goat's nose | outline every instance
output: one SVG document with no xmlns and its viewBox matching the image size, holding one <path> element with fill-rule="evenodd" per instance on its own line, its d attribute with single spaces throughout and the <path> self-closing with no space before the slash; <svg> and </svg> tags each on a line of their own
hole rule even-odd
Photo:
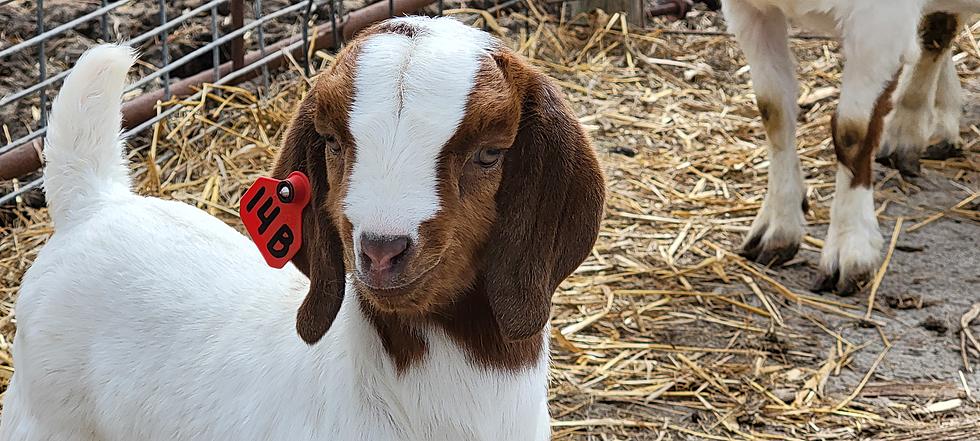
<svg viewBox="0 0 980 441">
<path fill-rule="evenodd" d="M 360 242 L 361 253 L 365 258 L 365 263 L 369 263 L 369 270 L 373 272 L 378 272 L 390 270 L 399 265 L 407 253 L 411 242 L 409 236 L 379 236 L 366 234 L 362 234 Z"/>
</svg>

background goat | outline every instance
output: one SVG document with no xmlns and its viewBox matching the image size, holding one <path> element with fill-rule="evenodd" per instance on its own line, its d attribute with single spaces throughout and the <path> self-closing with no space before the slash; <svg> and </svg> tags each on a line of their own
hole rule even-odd
<svg viewBox="0 0 980 441">
<path fill-rule="evenodd" d="M 293 264 L 279 271 L 266 266 L 253 243 L 233 229 L 192 206 L 132 194 L 119 138 L 121 93 L 132 57 L 127 47 L 103 46 L 83 54 L 54 103 L 47 140 L 46 190 L 56 231 L 24 278 L 17 306 L 16 371 L 5 400 L 0 433 L 2 440 L 518 440 L 546 440 L 550 433 L 547 403 L 548 323 L 551 292 L 588 254 L 596 238 L 604 197 L 603 179 L 587 138 L 554 86 L 491 36 L 450 19 L 406 18 L 382 22 L 348 45 L 301 103 L 286 134 L 274 175 L 282 179 L 293 170 L 305 171 L 312 183 L 312 202 L 304 213 L 304 244 Z"/>
<path fill-rule="evenodd" d="M 871 168 L 872 155 L 884 141 L 878 156 L 907 174 L 918 174 L 918 158 L 932 141 L 951 147 L 959 144 L 960 87 L 949 50 L 962 15 L 980 10 L 980 0 L 898 0 L 887 2 L 839 0 L 723 0 L 725 19 L 749 62 L 757 102 L 770 143 L 768 193 L 742 247 L 742 254 L 761 263 L 782 263 L 795 256 L 803 235 L 807 205 L 795 138 L 798 89 L 787 31 L 790 20 L 840 38 L 846 63 L 843 72 L 839 104 L 832 126 L 833 141 L 839 164 L 830 225 L 823 249 L 815 290 L 837 289 L 840 294 L 852 294 L 878 267 L 882 242 L 874 207 Z"/>
</svg>

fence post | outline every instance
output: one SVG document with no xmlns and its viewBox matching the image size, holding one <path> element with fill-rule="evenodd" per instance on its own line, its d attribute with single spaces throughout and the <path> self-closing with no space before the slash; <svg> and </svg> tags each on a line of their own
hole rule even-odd
<svg viewBox="0 0 980 441">
<path fill-rule="evenodd" d="M 232 40 L 231 45 L 233 69 L 237 70 L 244 66 L 244 36 L 238 36 Z M 231 0 L 231 13 L 232 29 L 235 30 L 241 29 L 244 25 L 244 0 Z"/>
<path fill-rule="evenodd" d="M 644 26 L 644 0 L 572 0 L 567 2 L 568 10 L 571 16 L 585 12 L 589 12 L 600 9 L 610 14 L 618 12 L 624 13 L 629 24 L 635 26 Z"/>
</svg>

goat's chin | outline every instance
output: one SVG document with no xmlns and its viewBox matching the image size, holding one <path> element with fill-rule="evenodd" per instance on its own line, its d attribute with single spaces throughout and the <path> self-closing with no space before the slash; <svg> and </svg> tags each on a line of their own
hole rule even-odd
<svg viewBox="0 0 980 441">
<path fill-rule="evenodd" d="M 376 310 L 387 313 L 416 314 L 424 312 L 429 302 L 424 293 L 425 289 L 420 289 L 420 278 L 389 288 L 373 287 L 359 277 L 355 277 L 354 281 L 358 294 Z"/>
</svg>

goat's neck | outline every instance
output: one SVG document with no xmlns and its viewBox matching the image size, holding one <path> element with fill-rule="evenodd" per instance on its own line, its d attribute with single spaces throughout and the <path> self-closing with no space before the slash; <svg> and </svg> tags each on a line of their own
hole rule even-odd
<svg viewBox="0 0 980 441">
<path fill-rule="evenodd" d="M 397 320 L 379 314 L 348 288 L 347 295 L 333 326 L 322 341 L 311 348 L 316 354 L 310 370 L 323 401 L 318 406 L 328 415 L 349 415 L 349 409 L 357 409 L 358 419 L 371 422 L 368 439 L 389 439 L 373 434 L 386 431 L 402 433 L 397 439 L 438 440 L 473 439 L 547 439 L 548 342 L 543 331 L 533 342 L 503 343 L 488 308 L 475 308 L 478 299 L 466 299 L 446 312 L 440 320 L 420 321 Z M 309 387 L 309 380 L 296 379 L 296 388 Z M 488 418 L 505 424 L 485 426 Z M 338 424 L 335 419 L 326 419 L 325 425 Z"/>
<path fill-rule="evenodd" d="M 428 341 L 433 331 L 442 333 L 466 355 L 467 363 L 490 370 L 515 372 L 531 369 L 541 362 L 544 343 L 543 332 L 529 339 L 513 342 L 504 339 L 495 320 L 485 293 L 478 287 L 469 290 L 452 303 L 422 317 L 409 317 L 380 311 L 371 306 L 369 302 L 361 297 L 357 297 L 360 308 L 376 331 L 386 352 L 399 372 L 411 368 L 424 360 L 428 353 Z"/>
</svg>

